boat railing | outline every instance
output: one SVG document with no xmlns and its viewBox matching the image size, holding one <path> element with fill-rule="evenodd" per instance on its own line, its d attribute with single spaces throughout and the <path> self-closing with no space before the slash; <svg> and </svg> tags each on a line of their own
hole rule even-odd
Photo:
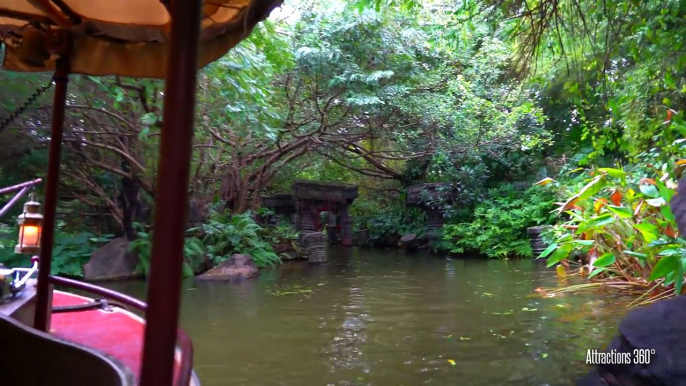
<svg viewBox="0 0 686 386">
<path fill-rule="evenodd" d="M 147 311 L 147 304 L 141 300 L 122 294 L 118 292 L 88 283 L 62 277 L 49 275 L 48 278 L 49 283 L 60 286 L 93 294 L 116 301 L 122 304 L 143 312 Z M 192 375 L 193 355 L 193 347 L 191 339 L 186 332 L 179 328 L 177 331 L 177 345 L 181 353 L 180 363 L 178 376 L 176 386 L 188 386 L 191 380 Z"/>
<path fill-rule="evenodd" d="M 48 275 L 48 282 L 52 284 L 93 294 L 115 301 L 144 313 L 147 311 L 147 304 L 135 298 L 101 287 L 91 284 L 71 279 L 56 276 Z M 193 348 L 191 338 L 181 329 L 177 329 L 177 345 L 181 354 L 179 370 L 176 386 L 188 386 L 193 375 L 192 367 L 193 359 Z M 0 210 L 0 217 L 6 214 L 19 200 L 23 196 L 31 189 L 42 182 L 41 178 L 4 188 L 0 188 L 0 195 L 18 191 Z M 34 256 L 31 268 L 17 268 L 10 270 L 13 272 L 24 273 L 24 277 L 20 279 L 15 283 L 17 287 L 23 286 L 30 277 L 37 271 L 38 267 L 37 262 L 38 258 Z"/>
<path fill-rule="evenodd" d="M 43 181 L 40 179 L 37 179 L 30 181 L 4 188 L 0 188 L 0 195 L 13 192 L 19 190 L 12 199 L 5 204 L 0 210 L 0 218 L 4 216 L 13 206 L 17 201 L 36 185 L 37 185 Z"/>
</svg>

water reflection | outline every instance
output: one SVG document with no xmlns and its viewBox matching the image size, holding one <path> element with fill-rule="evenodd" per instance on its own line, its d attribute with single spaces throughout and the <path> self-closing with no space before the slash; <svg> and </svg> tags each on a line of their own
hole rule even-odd
<svg viewBox="0 0 686 386">
<path fill-rule="evenodd" d="M 555 275 L 542 264 L 529 261 L 488 261 L 473 259 L 445 259 L 420 255 L 408 256 L 401 252 L 358 249 L 334 249 L 332 264 L 313 267 L 305 263 L 291 263 L 264 272 L 257 280 L 239 285 L 216 283 L 186 283 L 183 296 L 182 325 L 194 339 L 196 351 L 196 369 L 204 385 L 287 385 L 291 386 L 328 385 L 409 385 L 566 385 L 587 369 L 583 362 L 587 349 L 601 347 L 615 332 L 616 324 L 624 312 L 622 299 L 602 298 L 594 294 L 567 295 L 543 299 L 530 297 L 535 287 L 556 285 Z M 141 297 L 145 290 L 143 283 L 128 283 L 112 286 Z"/>
</svg>

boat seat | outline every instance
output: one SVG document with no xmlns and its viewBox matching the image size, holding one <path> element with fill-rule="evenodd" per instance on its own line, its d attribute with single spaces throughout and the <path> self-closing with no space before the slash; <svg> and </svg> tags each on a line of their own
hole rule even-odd
<svg viewBox="0 0 686 386">
<path fill-rule="evenodd" d="M 131 386 L 135 385 L 135 378 L 129 369 L 113 358 L 89 348 L 72 343 L 22 324 L 15 320 L 0 313 L 0 385 L 27 386 L 82 386 Z"/>
</svg>

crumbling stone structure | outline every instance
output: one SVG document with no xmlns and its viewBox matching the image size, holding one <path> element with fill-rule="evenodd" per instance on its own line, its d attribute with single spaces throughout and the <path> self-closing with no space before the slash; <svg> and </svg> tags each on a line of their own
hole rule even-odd
<svg viewBox="0 0 686 386">
<path fill-rule="evenodd" d="M 320 232 L 324 231 L 324 224 L 328 224 L 328 232 L 329 242 L 335 242 L 339 240 L 343 246 L 353 246 L 353 239 L 352 222 L 349 212 L 349 207 L 358 196 L 358 186 L 308 181 L 296 181 L 293 185 L 293 193 L 292 198 L 295 204 L 297 216 L 296 227 L 301 233 Z M 326 221 L 321 219 L 322 211 L 328 214 Z"/>
<path fill-rule="evenodd" d="M 432 234 L 440 232 L 444 222 L 443 215 L 439 208 L 442 205 L 448 203 L 452 204 L 455 200 L 459 191 L 456 187 L 446 183 L 427 183 L 425 184 L 415 185 L 408 188 L 406 204 L 412 207 L 418 207 L 426 213 L 428 224 Z"/>
<path fill-rule="evenodd" d="M 296 209 L 292 194 L 277 194 L 270 196 L 265 196 L 261 198 L 262 204 L 263 207 L 271 209 L 274 215 L 266 219 L 268 224 L 279 224 L 279 220 L 284 217 L 288 217 L 291 224 L 296 224 Z"/>
</svg>

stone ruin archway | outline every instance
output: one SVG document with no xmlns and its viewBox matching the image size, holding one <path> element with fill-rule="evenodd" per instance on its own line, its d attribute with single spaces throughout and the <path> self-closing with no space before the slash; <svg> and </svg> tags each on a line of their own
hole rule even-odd
<svg viewBox="0 0 686 386">
<path fill-rule="evenodd" d="M 280 194 L 262 197 L 262 205 L 273 210 L 273 218 L 265 220 L 269 223 L 278 222 L 279 218 L 288 217 L 300 234 L 300 245 L 311 263 L 320 263 L 326 261 L 326 243 L 339 243 L 345 247 L 353 246 L 353 225 L 349 211 L 349 207 L 358 196 L 358 187 L 353 185 L 297 180 L 292 187 L 292 194 Z M 327 214 L 323 219 L 322 214 Z"/>
<path fill-rule="evenodd" d="M 300 243 L 308 257 L 309 263 L 322 263 L 326 261 L 326 251 L 327 237 L 330 242 L 340 242 L 343 246 L 348 247 L 353 245 L 352 238 L 352 222 L 349 212 L 349 207 L 358 196 L 358 186 L 308 181 L 296 181 L 293 185 L 293 192 L 292 196 L 296 211 L 296 228 L 300 233 Z M 321 216 L 322 212 L 327 214 L 326 220 L 322 221 Z M 327 236 L 323 233 L 325 224 L 328 225 Z"/>
<path fill-rule="evenodd" d="M 338 184 L 310 181 L 296 181 L 293 185 L 293 198 L 297 215 L 296 228 L 303 233 L 314 232 L 323 232 L 324 224 L 328 224 L 328 237 L 330 242 L 334 242 L 338 239 L 343 246 L 352 246 L 352 220 L 349 213 L 349 207 L 358 196 L 358 187 L 353 185 Z M 322 212 L 327 212 L 327 221 L 321 221 Z"/>
</svg>

